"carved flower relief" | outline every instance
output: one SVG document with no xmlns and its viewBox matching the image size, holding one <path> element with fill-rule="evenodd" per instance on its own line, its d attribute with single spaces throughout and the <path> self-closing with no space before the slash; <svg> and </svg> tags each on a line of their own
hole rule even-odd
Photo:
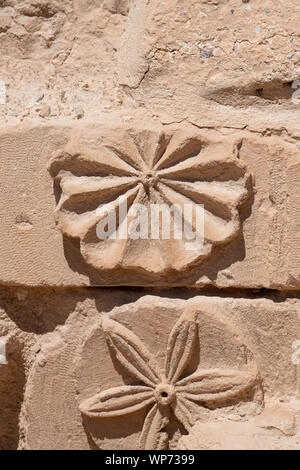
<svg viewBox="0 0 300 470">
<path fill-rule="evenodd" d="M 159 367 L 154 357 L 136 335 L 122 324 L 108 317 L 103 317 L 102 326 L 110 352 L 116 364 L 120 366 L 136 381 L 136 385 L 126 385 L 114 387 L 103 391 L 80 403 L 81 413 L 89 418 L 105 418 L 112 419 L 131 415 L 145 408 L 147 412 L 140 438 L 140 448 L 148 450 L 159 450 L 168 448 L 169 439 L 167 427 L 173 415 L 188 432 L 196 419 L 192 410 L 194 405 L 207 408 L 214 408 L 220 407 L 229 402 L 236 402 L 243 398 L 248 392 L 252 393 L 259 381 L 258 370 L 253 362 L 249 362 L 244 369 L 240 370 L 232 368 L 225 369 L 213 368 L 207 370 L 199 368 L 193 373 L 187 372 L 191 362 L 197 355 L 197 345 L 198 332 L 197 315 L 195 310 L 187 310 L 180 318 L 172 330 L 168 339 L 164 370 Z"/>
<path fill-rule="evenodd" d="M 162 274 L 171 270 L 183 270 L 209 256 L 214 246 L 227 243 L 238 234 L 240 227 L 239 206 L 247 199 L 249 178 L 245 167 L 238 158 L 238 148 L 230 142 L 215 142 L 199 135 L 182 132 L 132 131 L 128 130 L 107 134 L 98 149 L 85 145 L 76 140 L 54 158 L 50 165 L 50 172 L 60 188 L 61 194 L 56 210 L 59 226 L 65 235 L 80 239 L 81 252 L 86 261 L 97 269 L 129 268 L 145 270 L 144 272 Z M 169 239 L 162 239 L 161 217 L 158 239 L 152 239 L 149 227 L 149 239 L 134 239 L 122 236 L 125 221 L 116 217 L 115 233 L 107 240 L 100 240 L 97 236 L 97 224 L 113 210 L 118 209 L 120 195 L 127 199 L 128 220 L 133 221 L 136 215 L 134 204 L 141 204 L 148 208 L 152 204 L 163 204 L 184 209 L 184 205 L 195 207 L 200 204 L 204 205 L 204 244 L 196 250 L 187 250 L 187 238 L 183 232 L 182 239 L 174 239 L 173 233 Z M 176 214 L 171 213 L 171 224 L 175 233 L 178 222 Z M 99 212 L 100 205 L 108 210 Z M 191 230 L 196 229 L 193 221 Z"/>
</svg>

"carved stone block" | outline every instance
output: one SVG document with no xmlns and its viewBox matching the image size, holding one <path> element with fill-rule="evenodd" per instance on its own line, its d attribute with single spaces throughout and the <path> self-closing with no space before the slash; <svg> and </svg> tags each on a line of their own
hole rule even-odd
<svg viewBox="0 0 300 470">
<path fill-rule="evenodd" d="M 249 132 L 223 133 L 211 130 L 201 130 L 191 125 L 160 126 L 154 122 L 124 122 L 119 115 L 114 123 L 90 125 L 21 128 L 1 131 L 0 157 L 3 163 L 3 173 L 1 216 L 2 223 L 0 251 L 0 282 L 29 285 L 68 286 L 72 285 L 197 286 L 213 285 L 223 287 L 296 289 L 300 280 L 297 244 L 299 218 L 297 208 L 300 186 L 297 170 L 298 162 L 293 144 L 285 144 L 275 137 L 254 137 Z M 167 207 L 204 204 L 204 243 L 199 249 L 186 250 L 186 239 L 175 239 L 151 238 L 149 221 L 149 239 L 143 237 L 100 240 L 97 235 L 97 225 L 104 217 L 97 211 L 101 205 L 111 210 L 118 205 L 119 196 L 128 195 L 127 220 L 134 222 L 136 216 L 129 209 L 136 202 L 146 207 L 163 204 Z M 122 223 L 117 218 L 116 235 L 120 233 Z"/>
<path fill-rule="evenodd" d="M 85 144 L 77 136 L 50 162 L 50 172 L 61 191 L 56 211 L 59 226 L 64 235 L 80 240 L 80 250 L 85 261 L 95 269 L 101 272 L 108 270 L 129 271 L 147 275 L 172 277 L 172 273 L 185 273 L 192 265 L 199 264 L 210 255 L 214 246 L 227 244 L 238 235 L 241 227 L 239 208 L 249 198 L 250 176 L 239 158 L 238 144 L 227 139 L 213 140 L 207 135 L 192 129 L 165 130 L 135 129 L 109 129 L 101 133 L 101 144 L 97 149 Z M 187 206 L 194 212 L 197 204 L 202 204 L 204 208 L 203 234 L 195 234 L 204 238 L 204 243 L 195 249 L 187 249 L 188 240 L 182 227 L 187 225 L 187 219 L 182 222 L 179 212 L 185 217 Z M 110 216 L 117 218 L 107 240 L 97 238 L 97 223 Z M 136 236 L 132 236 L 129 222 L 133 223 L 136 217 L 136 204 L 146 211 L 146 219 Z M 164 207 L 172 208 L 168 237 L 163 232 L 164 214 L 158 213 L 157 220 L 150 214 L 154 205 L 160 212 Z M 120 197 L 126 199 L 125 215 L 120 216 L 121 208 Z M 99 206 L 103 206 L 103 211 L 99 212 Z"/>
<path fill-rule="evenodd" d="M 79 298 L 77 306 L 66 325 L 42 339 L 26 390 L 23 423 L 26 436 L 23 445 L 27 448 L 49 448 L 152 449 L 177 448 L 179 439 L 187 434 L 198 421 L 212 427 L 219 422 L 229 423 L 233 422 L 249 423 L 277 398 L 295 394 L 297 380 L 292 359 L 294 339 L 299 335 L 298 302 L 287 302 L 281 305 L 270 300 L 230 299 L 197 296 L 188 300 L 173 297 L 151 296 L 129 295 L 125 304 L 113 307 L 124 294 L 118 289 L 114 294 L 112 290 Z M 280 358 L 276 352 L 277 344 L 281 345 Z"/>
</svg>

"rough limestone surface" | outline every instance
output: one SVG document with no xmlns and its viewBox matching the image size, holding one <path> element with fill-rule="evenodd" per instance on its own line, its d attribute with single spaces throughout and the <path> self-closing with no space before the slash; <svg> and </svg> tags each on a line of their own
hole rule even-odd
<svg viewBox="0 0 300 470">
<path fill-rule="evenodd" d="M 69 317 L 64 323 L 37 340 L 34 357 L 25 391 L 25 399 L 21 417 L 22 437 L 21 448 L 30 449 L 86 449 L 91 446 L 95 449 L 162 449 L 167 446 L 176 450 L 178 440 L 192 429 L 192 437 L 197 420 L 204 424 L 240 422 L 245 425 L 245 438 L 253 418 L 263 417 L 267 427 L 274 427 L 272 420 L 275 416 L 268 416 L 267 410 L 274 402 L 287 401 L 287 407 L 297 390 L 299 374 L 295 365 L 290 366 L 294 343 L 300 332 L 299 316 L 300 300 L 258 299 L 223 298 L 214 296 L 191 296 L 184 290 L 179 297 L 171 294 L 151 295 L 138 292 L 126 293 L 117 289 L 112 293 L 106 289 L 100 292 L 66 290 L 62 306 L 62 293 L 57 300 L 52 293 L 44 317 L 56 309 Z M 299 437 L 299 409 L 295 408 L 287 416 L 283 413 L 283 433 Z M 162 393 L 168 393 L 167 403 L 163 402 Z M 40 299 L 42 306 L 49 294 L 44 292 L 44 298 Z M 160 434 L 162 423 L 166 431 Z"/>
<path fill-rule="evenodd" d="M 0 450 L 12 449 L 31 450 L 300 450 L 300 68 L 299 3 L 293 0 L 0 0 L 0 446 Z"/>
</svg>

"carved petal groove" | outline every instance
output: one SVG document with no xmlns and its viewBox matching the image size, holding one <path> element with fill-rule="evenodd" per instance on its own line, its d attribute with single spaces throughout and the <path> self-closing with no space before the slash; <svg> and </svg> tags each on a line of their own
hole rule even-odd
<svg viewBox="0 0 300 470">
<path fill-rule="evenodd" d="M 181 423 L 188 432 L 194 424 L 194 421 L 188 407 L 188 401 L 182 396 L 177 396 L 177 400 L 176 403 L 173 408 L 174 413 L 176 417 Z"/>
<path fill-rule="evenodd" d="M 215 369 L 200 371 L 182 380 L 177 383 L 177 393 L 190 400 L 200 402 L 211 403 L 229 400 L 243 394 L 246 391 L 254 387 L 258 381 L 258 374 L 257 369 L 253 367 L 247 371 Z"/>
<path fill-rule="evenodd" d="M 166 371 L 166 376 L 171 383 L 176 383 L 184 371 L 192 357 L 197 333 L 197 326 L 194 315 L 190 312 L 185 312 L 176 324 L 171 332 L 168 340 L 166 361 L 165 365 Z"/>
<path fill-rule="evenodd" d="M 140 449 L 149 450 L 163 450 L 167 449 L 168 445 L 168 435 L 163 429 L 168 423 L 168 418 L 163 417 L 157 405 L 154 405 L 152 409 L 149 412 L 145 420 L 140 440 Z"/>
<path fill-rule="evenodd" d="M 94 227 L 108 214 L 117 210 L 119 203 L 118 199 L 104 205 L 100 213 L 98 208 L 92 211 L 79 214 L 62 210 L 68 198 L 66 196 L 62 196 L 61 200 L 56 210 L 62 231 L 67 235 L 74 237 L 80 237 L 82 238 Z M 137 194 L 139 189 L 139 186 L 130 189 L 123 195 L 130 203 Z M 120 196 L 122 195 L 120 191 Z"/>
<path fill-rule="evenodd" d="M 154 403 L 155 399 L 151 388 L 140 386 L 119 386 L 121 387 L 112 388 L 100 393 L 85 401 L 79 406 L 82 413 L 90 417 L 108 418 L 125 415 L 136 412 Z"/>
<path fill-rule="evenodd" d="M 69 173 L 64 173 L 66 174 L 61 175 L 60 183 L 62 191 L 65 195 L 70 196 L 78 194 L 111 190 L 118 187 L 126 189 L 131 186 L 138 183 L 137 177 L 88 177 L 84 176 L 78 177 L 73 175 Z"/>
</svg>

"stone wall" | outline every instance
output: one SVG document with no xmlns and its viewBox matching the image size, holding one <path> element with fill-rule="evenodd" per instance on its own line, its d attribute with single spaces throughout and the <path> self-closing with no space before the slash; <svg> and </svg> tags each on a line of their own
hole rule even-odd
<svg viewBox="0 0 300 470">
<path fill-rule="evenodd" d="M 300 73 L 299 4 L 294 0 L 162 0 L 0 0 L 0 428 L 0 449 L 218 449 L 300 449 L 300 125 Z M 166 220 L 170 222 L 170 232 L 165 236 Z M 100 227 L 108 236 L 99 237 Z"/>
</svg>

